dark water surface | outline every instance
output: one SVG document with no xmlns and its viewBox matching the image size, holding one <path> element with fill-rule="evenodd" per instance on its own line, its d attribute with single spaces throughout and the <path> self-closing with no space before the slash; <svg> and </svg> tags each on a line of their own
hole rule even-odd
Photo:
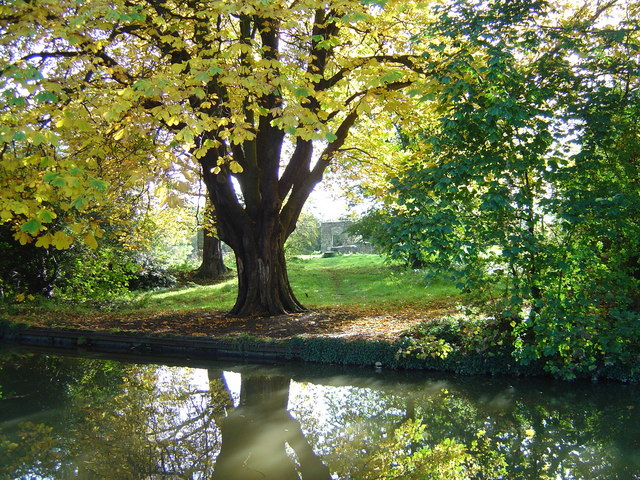
<svg viewBox="0 0 640 480">
<path fill-rule="evenodd" d="M 359 479 L 614 479 L 640 479 L 640 387 L 616 384 L 565 383 L 539 379 L 460 377 L 417 372 L 395 372 L 325 366 L 261 365 L 198 362 L 185 367 L 102 358 L 79 358 L 5 349 L 0 351 L 0 479 L 175 479 L 272 480 Z"/>
</svg>

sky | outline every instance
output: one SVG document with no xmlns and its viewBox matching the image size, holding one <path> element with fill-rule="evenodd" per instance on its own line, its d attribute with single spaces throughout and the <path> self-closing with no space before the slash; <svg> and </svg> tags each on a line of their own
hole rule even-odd
<svg viewBox="0 0 640 480">
<path fill-rule="evenodd" d="M 339 220 L 350 213 L 346 200 L 340 196 L 339 192 L 333 192 L 328 189 L 321 183 L 315 187 L 306 204 L 303 211 L 313 215 L 321 221 L 326 222 L 335 221 Z"/>
</svg>

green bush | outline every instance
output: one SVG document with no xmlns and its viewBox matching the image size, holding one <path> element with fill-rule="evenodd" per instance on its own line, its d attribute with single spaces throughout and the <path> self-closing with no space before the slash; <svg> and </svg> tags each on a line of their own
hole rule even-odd
<svg viewBox="0 0 640 480">
<path fill-rule="evenodd" d="M 108 245 L 102 245 L 94 251 L 88 249 L 84 249 L 72 258 L 70 262 L 66 265 L 57 286 L 59 296 L 66 299 L 79 300 L 95 300 L 123 294 L 128 291 L 129 281 L 134 277 L 134 273 L 138 268 L 132 260 L 126 256 L 120 254 L 116 248 Z"/>
</svg>

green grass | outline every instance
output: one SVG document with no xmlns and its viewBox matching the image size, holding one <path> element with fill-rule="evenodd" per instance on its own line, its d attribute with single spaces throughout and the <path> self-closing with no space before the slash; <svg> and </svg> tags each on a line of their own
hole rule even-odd
<svg viewBox="0 0 640 480">
<path fill-rule="evenodd" d="M 420 307 L 437 300 L 442 300 L 458 296 L 459 292 L 452 284 L 443 281 L 426 284 L 422 273 L 407 270 L 400 267 L 385 264 L 384 259 L 377 255 L 346 255 L 328 258 L 314 257 L 293 258 L 288 261 L 288 269 L 291 285 L 298 299 L 307 307 L 348 306 L 360 306 L 366 308 L 397 308 L 411 306 Z M 146 310 L 179 311 L 196 309 L 219 310 L 229 310 L 233 305 L 236 295 L 236 279 L 231 279 L 219 284 L 190 287 L 144 294 L 133 308 Z"/>
<path fill-rule="evenodd" d="M 293 290 L 300 301 L 309 308 L 322 307 L 361 307 L 369 309 L 419 308 L 435 301 L 449 299 L 461 295 L 451 283 L 441 282 L 425 283 L 423 274 L 385 263 L 383 258 L 377 255 L 365 255 L 355 254 L 328 258 L 314 257 L 296 257 L 288 260 L 288 271 Z M 126 314 L 152 315 L 156 313 L 178 313 L 196 310 L 211 311 L 229 311 L 236 299 L 237 280 L 233 278 L 214 285 L 194 285 L 143 293 L 127 298 L 116 298 L 109 302 L 81 303 L 60 302 L 55 299 L 40 299 L 30 305 L 25 304 L 17 309 L 24 312 L 23 307 L 33 314 L 58 312 L 63 315 L 67 312 L 71 313 L 113 310 Z"/>
<path fill-rule="evenodd" d="M 297 297 L 304 304 L 310 307 L 337 306 L 360 306 L 370 308 L 385 308 L 407 306 L 421 306 L 437 300 L 460 295 L 458 291 L 450 282 L 438 281 L 426 284 L 422 273 L 410 271 L 397 265 L 387 265 L 382 257 L 375 255 L 360 255 L 356 254 L 326 258 L 315 257 L 293 260 L 288 263 L 290 281 Z"/>
<path fill-rule="evenodd" d="M 219 310 L 230 310 L 234 303 L 237 291 L 237 280 L 233 278 L 217 284 L 186 287 L 179 288 L 146 293 L 141 296 L 132 306 L 137 309 L 144 309 L 178 311 L 184 311 L 196 309 Z"/>
</svg>

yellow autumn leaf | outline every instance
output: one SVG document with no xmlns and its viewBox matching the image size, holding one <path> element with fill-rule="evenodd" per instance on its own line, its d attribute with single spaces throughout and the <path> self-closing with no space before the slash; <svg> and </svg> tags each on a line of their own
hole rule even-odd
<svg viewBox="0 0 640 480">
<path fill-rule="evenodd" d="M 98 245 L 98 243 L 96 239 L 92 233 L 87 233 L 84 237 L 83 239 L 84 243 L 92 249 L 97 249 Z"/>
<path fill-rule="evenodd" d="M 98 238 L 102 238 L 104 236 L 105 230 L 103 229 L 99 226 L 95 224 L 92 224 L 93 232 L 94 236 Z"/>
<path fill-rule="evenodd" d="M 526 431 L 525 429 L 525 434 L 529 437 L 533 437 L 535 434 L 535 430 L 531 429 L 527 429 Z"/>
<path fill-rule="evenodd" d="M 36 247 L 40 247 L 47 248 L 51 245 L 52 239 L 53 238 L 51 234 L 47 234 L 40 236 L 36 241 Z"/>
<path fill-rule="evenodd" d="M 121 140 L 125 135 L 126 131 L 126 129 L 122 128 L 116 132 L 113 138 L 117 141 Z"/>
<path fill-rule="evenodd" d="M 177 74 L 182 72 L 185 69 L 186 65 L 182 64 L 172 64 L 171 66 L 171 70 L 175 73 Z"/>
<path fill-rule="evenodd" d="M 53 246 L 59 250 L 64 250 L 69 248 L 73 242 L 73 237 L 72 237 L 61 231 L 57 231 L 53 236 L 51 243 Z"/>
<path fill-rule="evenodd" d="M 231 161 L 229 166 L 232 173 L 237 174 L 237 173 L 241 173 L 243 172 L 243 168 L 239 163 L 235 161 Z"/>
<path fill-rule="evenodd" d="M 25 245 L 31 242 L 32 238 L 28 233 L 23 231 L 19 231 L 14 233 L 14 239 L 18 241 L 21 245 Z"/>
<path fill-rule="evenodd" d="M 367 100 L 366 99 L 362 101 L 361 101 L 357 108 L 358 113 L 363 114 L 371 114 L 371 106 Z"/>
<path fill-rule="evenodd" d="M 195 149 L 193 152 L 194 157 L 197 159 L 201 158 L 205 156 L 209 149 L 207 148 L 197 148 L 199 149 Z"/>
</svg>

